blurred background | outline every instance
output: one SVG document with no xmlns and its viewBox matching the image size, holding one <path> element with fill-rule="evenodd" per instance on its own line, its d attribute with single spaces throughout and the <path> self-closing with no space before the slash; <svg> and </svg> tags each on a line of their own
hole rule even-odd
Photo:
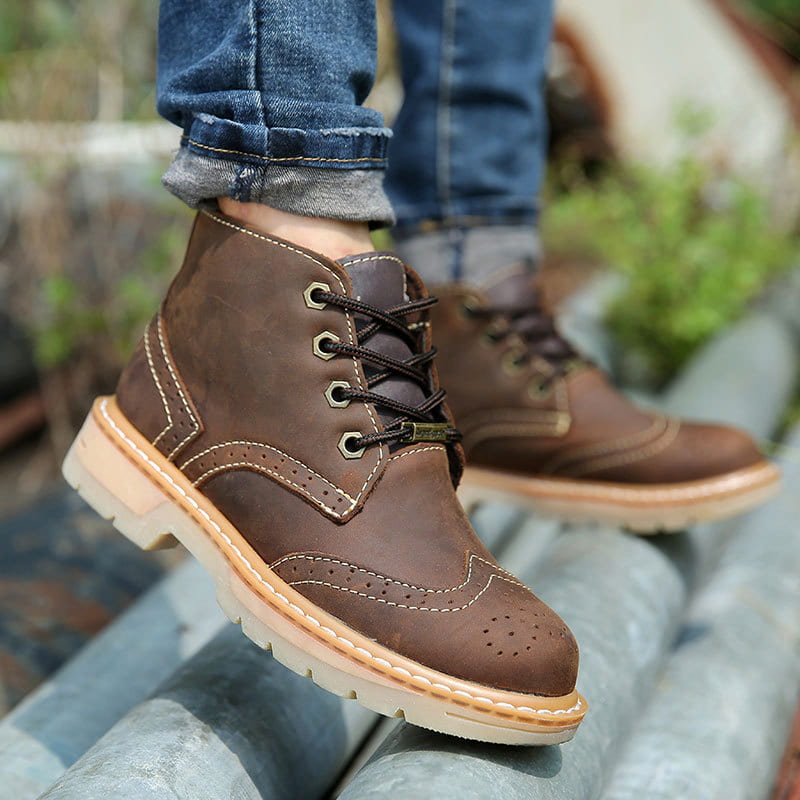
<svg viewBox="0 0 800 800">
<path fill-rule="evenodd" d="M 0 519 L 0 614 L 0 714 L 16 703 L 157 577 L 171 563 L 134 552 L 63 491 L 57 467 L 95 395 L 113 391 L 116 377 L 181 260 L 193 214 L 160 187 L 160 175 L 177 147 L 179 132 L 155 115 L 155 56 L 157 4 L 154 0 L 8 0 L 0 5 Z M 598 273 L 616 276 L 613 297 L 604 311 L 606 326 L 619 344 L 615 373 L 640 392 L 654 392 L 664 386 L 705 342 L 740 318 L 765 293 L 797 281 L 800 258 L 800 2 L 787 0 L 560 0 L 548 79 L 551 138 L 543 224 L 546 291 L 555 305 Z M 401 101 L 388 3 L 380 2 L 380 69 L 369 103 L 383 111 L 390 123 Z M 797 398 L 782 426 L 800 421 Z"/>
</svg>

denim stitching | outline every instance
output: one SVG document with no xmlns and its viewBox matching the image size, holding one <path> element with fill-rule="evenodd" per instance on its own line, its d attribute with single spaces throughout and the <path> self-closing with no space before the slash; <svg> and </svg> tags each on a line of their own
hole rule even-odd
<svg viewBox="0 0 800 800">
<path fill-rule="evenodd" d="M 258 105 L 263 123 L 264 127 L 264 143 L 266 147 L 267 135 L 267 129 L 266 112 L 263 103 L 262 95 L 258 87 L 260 85 L 258 73 L 258 56 L 260 51 L 258 45 L 258 14 L 256 9 L 254 0 L 251 0 L 249 7 L 249 22 L 251 38 L 251 45 L 250 49 L 251 83 L 250 89 L 256 93 L 258 100 Z"/>
<path fill-rule="evenodd" d="M 451 89 L 453 70 L 456 12 L 455 0 L 445 0 L 443 11 L 441 57 L 439 84 L 439 100 L 437 112 L 437 176 L 436 181 L 438 198 L 443 208 L 443 214 L 447 217 L 450 201 L 449 183 L 450 179 L 450 146 L 449 137 L 451 126 Z"/>
<path fill-rule="evenodd" d="M 310 157 L 275 157 L 262 155 L 234 149 L 219 148 L 203 144 L 185 135 L 180 137 L 191 145 L 211 151 L 221 153 L 241 155 L 270 162 L 301 161 L 335 163 L 379 162 L 381 163 L 386 162 L 388 158 L 382 157 L 367 157 L 346 159 L 340 158 Z"/>
</svg>

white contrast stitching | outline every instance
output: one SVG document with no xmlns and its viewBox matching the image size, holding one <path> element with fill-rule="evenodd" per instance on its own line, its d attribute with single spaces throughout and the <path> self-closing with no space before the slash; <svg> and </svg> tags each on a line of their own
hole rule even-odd
<svg viewBox="0 0 800 800">
<path fill-rule="evenodd" d="M 294 554 L 286 556 L 271 565 L 271 569 L 276 569 L 283 564 L 295 560 L 306 560 L 315 563 L 331 563 L 353 569 L 383 582 L 388 582 L 401 587 L 430 594 L 444 594 L 459 590 L 471 581 L 473 561 L 477 560 L 492 568 L 496 572 L 502 572 L 509 577 L 497 576 L 525 588 L 523 584 L 501 567 L 486 560 L 472 552 L 469 559 L 467 576 L 461 584 L 446 589 L 430 589 L 399 581 L 339 559 L 325 556 L 314 556 L 303 554 Z"/>
<path fill-rule="evenodd" d="M 464 445 L 468 450 L 472 450 L 477 444 L 491 438 L 509 436 L 541 436 L 546 435 L 550 436 L 561 435 L 567 423 L 563 421 L 569 417 L 562 412 L 546 412 L 556 415 L 562 415 L 552 422 L 529 422 L 531 423 L 509 421 L 477 426 L 474 431 L 470 431 L 461 423 Z"/>
<path fill-rule="evenodd" d="M 149 340 L 152 323 L 152 319 L 147 327 L 143 338 L 144 340 L 145 351 L 151 374 L 162 401 L 167 418 L 167 424 L 152 442 L 154 447 L 172 426 L 172 418 L 168 403 L 156 371 L 153 360 Z"/>
<path fill-rule="evenodd" d="M 431 446 L 422 447 L 404 451 L 389 458 L 389 461 L 400 459 L 413 454 L 418 453 L 437 450 L 442 451 L 446 451 L 443 445 L 433 445 Z"/>
<path fill-rule="evenodd" d="M 457 693 L 477 702 L 499 707 L 510 707 L 514 710 L 554 716 L 572 713 L 583 706 L 581 698 L 569 709 L 535 709 L 529 706 L 515 706 L 468 693 L 463 690 L 455 690 L 443 684 L 435 684 L 424 676 L 414 674 L 405 668 L 393 665 L 385 659 L 376 656 L 336 633 L 333 629 L 323 625 L 316 619 L 279 592 L 264 579 L 213 519 L 167 474 L 134 443 L 116 424 L 107 412 L 107 400 L 102 400 L 101 405 L 101 412 L 114 431 L 147 463 L 175 489 L 211 526 L 228 545 L 257 581 L 288 607 L 345 646 L 361 654 L 365 657 L 411 679 L 443 690 L 453 694 Z"/>
<path fill-rule="evenodd" d="M 292 157 L 273 157 L 239 150 L 219 148 L 203 144 L 185 135 L 180 137 L 191 145 L 210 151 L 223 153 L 243 155 L 269 162 L 301 161 L 305 162 L 346 163 L 369 162 L 380 163 L 388 161 L 386 157 L 335 158 L 319 157 L 306 157 L 302 156 Z"/>
<path fill-rule="evenodd" d="M 352 509 L 354 504 L 352 503 L 345 512 L 338 512 L 334 509 L 323 502 L 305 488 L 294 482 L 277 472 L 269 468 L 249 462 L 234 462 L 234 463 L 223 465 L 209 470 L 202 476 L 192 483 L 193 486 L 197 486 L 203 477 L 207 477 L 225 471 L 232 470 L 238 467 L 248 467 L 255 471 L 267 474 L 276 478 L 281 482 L 293 487 L 316 503 L 327 512 L 337 517 L 345 517 Z"/>
<path fill-rule="evenodd" d="M 352 260 L 344 259 L 341 263 L 344 268 L 357 264 L 369 261 L 393 261 L 398 263 L 405 267 L 404 262 L 399 257 L 391 255 L 374 255 L 360 258 Z"/>
<path fill-rule="evenodd" d="M 464 419 L 459 420 L 459 428 L 463 431 L 465 448 L 471 450 L 478 443 L 495 436 L 511 435 L 534 436 L 545 435 L 562 436 L 569 430 L 572 420 L 569 409 L 569 403 L 565 380 L 559 376 L 553 386 L 556 409 L 531 409 L 527 408 L 495 409 L 490 412 L 475 412 Z M 494 420 L 500 414 L 516 414 L 523 417 L 522 421 L 501 421 L 485 424 L 480 421 L 490 414 Z M 529 419 L 533 416 L 535 421 L 525 421 L 525 416 Z"/>
<path fill-rule="evenodd" d="M 661 414 L 653 414 L 650 424 L 645 429 L 634 434 L 568 451 L 544 465 L 542 471 L 553 472 L 562 467 L 571 463 L 595 458 L 618 451 L 648 443 L 665 432 L 669 424 L 669 420 Z"/>
<path fill-rule="evenodd" d="M 345 287 L 338 275 L 326 265 L 312 256 L 286 243 L 241 227 L 218 217 L 204 209 L 201 213 L 218 223 L 244 234 L 280 247 L 299 255 L 317 265 L 329 273 L 336 282 L 341 292 L 345 294 Z M 359 490 L 354 505 L 358 502 L 372 478 L 384 461 L 385 452 L 383 444 L 378 445 L 378 460 Z M 355 345 L 354 329 L 351 314 L 345 311 L 345 316 L 350 344 Z M 363 390 L 364 386 L 361 377 L 357 358 L 352 358 L 355 379 L 359 387 Z M 379 430 L 373 413 L 368 403 L 364 402 L 362 404 L 368 413 L 374 432 L 378 434 Z"/>
<path fill-rule="evenodd" d="M 321 480 L 327 485 L 350 501 L 355 502 L 353 497 L 304 463 L 279 449 L 264 443 L 242 440 L 228 441 L 210 446 L 189 459 L 179 467 L 182 471 L 193 462 L 216 450 L 232 446 L 245 446 L 262 447 L 287 458 L 294 463 Z M 256 462 L 242 462 L 235 464 L 220 465 L 216 470 L 219 471 L 228 467 L 245 465 L 249 464 L 254 467 L 264 467 Z M 214 469 L 208 471 L 193 481 L 194 486 L 198 484 Z"/>
<path fill-rule="evenodd" d="M 680 428 L 680 421 L 669 417 L 667 427 L 657 439 L 649 444 L 629 452 L 590 459 L 582 464 L 579 468 L 570 471 L 570 476 L 578 477 L 592 471 L 597 471 L 613 467 L 637 462 L 659 453 L 666 449 L 675 439 Z"/>
<path fill-rule="evenodd" d="M 190 439 L 197 434 L 200 429 L 200 425 L 194 415 L 181 387 L 180 382 L 174 370 L 165 345 L 162 328 L 163 324 L 161 312 L 159 309 L 156 318 L 156 323 L 158 339 L 163 359 L 166 365 L 179 394 L 185 410 L 190 419 L 193 428 L 182 441 L 176 445 L 167 457 L 170 461 L 175 456 Z"/>
<path fill-rule="evenodd" d="M 466 609 L 476 602 L 489 588 L 494 578 L 508 582 L 514 585 L 521 586 L 518 582 L 494 573 L 489 578 L 487 582 L 479 592 L 468 602 L 461 606 L 444 608 L 408 605 L 392 601 L 352 589 L 323 581 L 309 580 L 303 580 L 288 582 L 290 586 L 305 585 L 320 585 L 329 588 L 349 593 L 390 606 L 406 610 L 436 612 L 437 613 L 456 612 Z"/>
</svg>

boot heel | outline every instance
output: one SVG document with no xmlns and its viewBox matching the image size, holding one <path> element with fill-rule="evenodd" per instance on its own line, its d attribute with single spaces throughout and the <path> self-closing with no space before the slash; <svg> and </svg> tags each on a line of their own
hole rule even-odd
<svg viewBox="0 0 800 800">
<path fill-rule="evenodd" d="M 62 469 L 65 479 L 93 509 L 103 517 L 112 521 L 115 527 L 136 545 L 145 550 L 154 550 L 175 547 L 179 542 L 165 526 L 165 513 L 171 503 L 168 497 L 115 446 L 90 413 L 67 454 Z"/>
</svg>

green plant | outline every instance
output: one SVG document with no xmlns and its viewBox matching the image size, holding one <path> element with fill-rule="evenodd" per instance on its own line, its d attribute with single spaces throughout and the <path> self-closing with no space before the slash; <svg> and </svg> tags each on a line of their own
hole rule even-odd
<svg viewBox="0 0 800 800">
<path fill-rule="evenodd" d="M 37 318 L 30 321 L 29 330 L 32 336 L 37 364 L 43 372 L 80 359 L 95 357 L 98 363 L 109 365 L 112 371 L 125 360 L 157 307 L 170 276 L 180 262 L 180 253 L 185 244 L 185 224 L 182 213 L 178 219 L 158 230 L 134 260 L 132 268 L 128 271 L 111 276 L 100 285 L 89 285 L 81 274 L 56 274 L 45 277 L 37 294 Z"/>
<path fill-rule="evenodd" d="M 670 378 L 704 341 L 738 317 L 769 280 L 791 266 L 798 250 L 795 238 L 771 225 L 766 201 L 756 189 L 739 180 L 717 176 L 709 168 L 687 157 L 667 169 L 639 166 L 611 168 L 598 182 L 574 181 L 569 189 L 550 200 L 542 225 L 547 247 L 555 252 L 588 255 L 606 263 L 625 277 L 623 290 L 608 311 L 608 324 L 625 348 L 641 358 L 649 368 L 651 383 L 659 384 Z"/>
</svg>

